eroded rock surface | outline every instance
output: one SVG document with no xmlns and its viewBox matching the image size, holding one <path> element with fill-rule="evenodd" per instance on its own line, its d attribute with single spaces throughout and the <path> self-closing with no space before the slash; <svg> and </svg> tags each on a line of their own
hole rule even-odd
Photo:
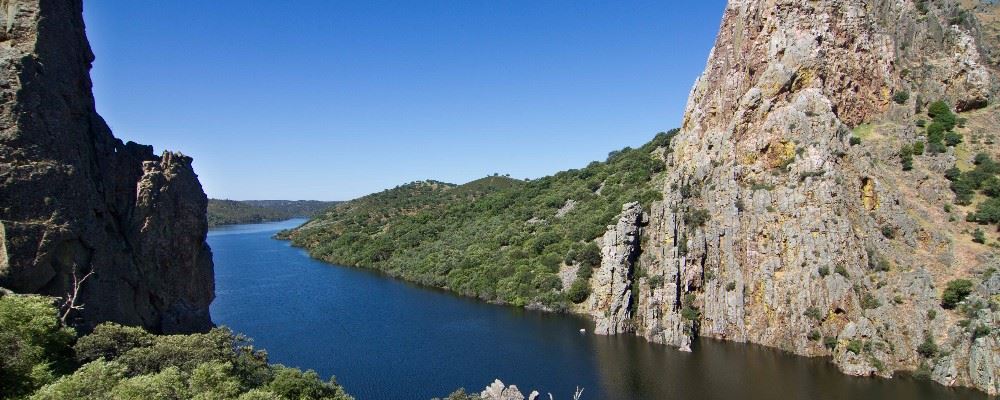
<svg viewBox="0 0 1000 400">
<path fill-rule="evenodd" d="M 637 268 L 645 275 L 638 280 L 604 264 L 595 274 L 593 311 L 601 333 L 619 333 L 629 327 L 650 340 L 688 349 L 695 335 L 762 344 L 809 356 L 830 356 L 845 374 L 890 376 L 897 370 L 918 370 L 942 384 L 972 386 L 992 394 L 1000 393 L 1000 351 L 995 334 L 976 334 L 968 324 L 994 327 L 999 314 L 986 307 L 971 315 L 940 307 L 941 292 L 949 280 L 961 277 L 983 282 L 979 304 L 987 304 L 999 285 L 994 279 L 979 279 L 992 263 L 993 249 L 970 242 L 968 232 L 976 227 L 963 221 L 968 208 L 955 206 L 943 172 L 957 163 L 969 163 L 976 152 L 999 153 L 992 141 L 972 141 L 942 153 L 918 156 L 912 171 L 902 171 L 897 154 L 901 146 L 923 138 L 915 123 L 931 101 L 945 100 L 981 132 L 962 131 L 991 137 L 997 133 L 997 87 L 996 42 L 988 39 L 996 32 L 979 22 L 984 15 L 997 15 L 996 6 L 980 2 L 879 0 L 873 1 L 730 0 L 706 70 L 692 90 L 681 131 L 671 143 L 663 201 L 652 205 Z M 918 347 L 929 338 L 938 346 L 937 352 L 918 352 Z M 620 311 L 635 303 L 635 313 Z M 622 285 L 637 285 L 632 291 L 621 290 Z"/>
<path fill-rule="evenodd" d="M 71 322 L 85 330 L 103 321 L 142 326 L 155 332 L 185 332 L 205 330 L 211 326 L 208 307 L 214 296 L 214 279 L 211 253 L 206 243 L 207 226 L 205 214 L 207 199 L 191 166 L 192 158 L 168 151 L 157 157 L 150 147 L 116 139 L 95 109 L 89 72 L 93 58 L 84 30 L 81 0 L 16 0 L 0 11 L 3 15 L 0 36 L 0 241 L 0 285 L 21 293 L 34 293 L 62 297 L 73 287 L 74 274 L 79 278 L 94 272 L 82 285 L 77 303 L 84 308 L 71 314 Z"/>
<path fill-rule="evenodd" d="M 623 206 L 622 212 L 616 225 L 609 226 L 601 241 L 602 258 L 600 267 L 594 271 L 591 281 L 592 293 L 590 297 L 589 309 L 596 322 L 595 332 L 599 334 L 616 334 L 631 330 L 630 320 L 631 314 L 634 265 L 640 253 L 640 238 L 645 216 L 639 203 L 630 203 Z"/>
</svg>

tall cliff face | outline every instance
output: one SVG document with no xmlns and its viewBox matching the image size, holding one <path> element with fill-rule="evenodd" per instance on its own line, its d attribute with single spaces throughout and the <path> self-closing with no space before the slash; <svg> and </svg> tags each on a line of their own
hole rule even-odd
<svg viewBox="0 0 1000 400">
<path fill-rule="evenodd" d="M 994 249 L 969 240 L 976 225 L 963 221 L 971 207 L 956 205 L 943 171 L 955 165 L 970 166 L 975 153 L 999 154 L 991 136 L 998 134 L 997 82 L 996 6 L 981 2 L 878 0 L 871 1 L 730 0 L 706 70 L 692 91 L 681 132 L 675 139 L 666 161 L 671 174 L 664 188 L 664 200 L 653 205 L 638 267 L 644 277 L 636 280 L 638 299 L 631 326 L 648 339 L 688 349 L 693 335 L 762 344 L 809 356 L 829 356 L 846 374 L 891 376 L 895 370 L 920 370 L 943 384 L 973 386 L 992 394 L 1000 393 L 1000 340 L 968 326 L 1000 327 L 996 308 L 966 307 L 963 312 L 941 308 L 941 293 L 950 279 L 972 279 L 976 288 L 967 303 L 987 304 L 1000 293 L 990 283 L 990 269 L 999 265 Z M 966 142 L 942 153 L 917 156 L 912 170 L 901 169 L 899 148 L 925 138 L 919 123 L 930 101 L 945 100 L 967 120 Z M 934 353 L 917 349 L 930 340 L 939 347 Z"/>
<path fill-rule="evenodd" d="M 74 287 L 74 281 L 94 272 L 81 285 L 76 304 L 84 307 L 70 314 L 72 321 L 85 330 L 104 320 L 142 326 L 155 332 L 171 333 L 207 330 L 211 325 L 208 307 L 214 296 L 214 276 L 210 249 L 207 245 L 206 197 L 191 166 L 191 158 L 175 153 L 154 154 L 152 147 L 118 141 L 95 110 L 89 71 L 93 57 L 85 35 L 81 0 L 7 0 L 0 3 L 0 133 L 0 285 L 18 292 L 64 297 Z"/>
</svg>

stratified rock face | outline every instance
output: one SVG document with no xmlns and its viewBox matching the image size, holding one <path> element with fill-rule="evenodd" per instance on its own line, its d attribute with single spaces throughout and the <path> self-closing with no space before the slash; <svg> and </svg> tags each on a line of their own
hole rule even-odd
<svg viewBox="0 0 1000 400">
<path fill-rule="evenodd" d="M 644 216 L 641 205 L 637 202 L 624 205 L 622 212 L 616 225 L 609 226 L 607 231 L 603 237 L 601 245 L 602 259 L 600 267 L 595 271 L 591 279 L 592 293 L 590 297 L 589 309 L 596 322 L 595 333 L 607 335 L 630 331 L 630 325 L 632 298 L 632 283 L 634 264 L 640 252 L 640 237 Z"/>
<path fill-rule="evenodd" d="M 595 294 L 613 332 L 628 324 L 650 340 L 689 349 L 692 335 L 763 344 L 805 355 L 830 357 L 846 374 L 891 376 L 894 370 L 922 370 L 943 384 L 973 386 L 992 394 L 1000 392 L 1000 350 L 995 335 L 975 335 L 958 323 L 964 319 L 996 329 L 1000 314 L 985 308 L 970 316 L 940 307 L 940 293 L 947 281 L 964 276 L 975 280 L 998 261 L 989 247 L 969 242 L 963 209 L 942 211 L 954 199 L 942 171 L 982 150 L 997 157 L 996 147 L 969 143 L 959 152 L 919 156 L 913 171 L 902 171 L 898 159 L 899 147 L 923 138 L 914 124 L 929 101 L 946 100 L 972 122 L 981 122 L 986 136 L 999 133 L 996 122 L 997 70 L 986 55 L 996 55 L 997 42 L 984 40 L 977 13 L 996 12 L 996 7 L 978 2 L 877 0 L 873 1 L 731 0 L 706 70 L 691 93 L 681 133 L 673 140 L 663 201 L 653 204 L 637 268 L 646 272 L 635 284 L 638 304 L 630 322 L 621 320 L 617 303 L 604 306 L 607 289 L 595 283 Z M 921 355 L 916 348 L 929 337 L 940 347 L 934 356 Z M 995 294 L 982 285 L 969 301 L 987 302 Z M 862 138 L 860 145 L 850 145 L 851 135 Z M 904 90 L 910 98 L 893 97 Z"/>
<path fill-rule="evenodd" d="M 208 308 L 214 296 L 214 276 L 210 249 L 206 243 L 206 197 L 191 166 L 192 158 L 168 152 L 156 157 L 151 147 L 118 141 L 95 110 L 89 71 L 93 57 L 84 32 L 81 0 L 11 0 L 1 9 L 0 40 L 0 259 L 0 285 L 18 292 L 64 297 L 73 285 L 74 270 L 78 278 L 94 272 L 81 286 L 77 304 L 84 308 L 71 314 L 72 321 L 85 330 L 104 320 L 142 326 L 155 332 L 173 333 L 205 330 L 212 326 Z"/>
</svg>

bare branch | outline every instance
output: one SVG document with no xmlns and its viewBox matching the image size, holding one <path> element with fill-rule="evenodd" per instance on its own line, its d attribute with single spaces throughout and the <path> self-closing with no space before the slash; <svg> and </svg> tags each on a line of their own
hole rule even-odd
<svg viewBox="0 0 1000 400">
<path fill-rule="evenodd" d="M 65 325 L 71 312 L 75 310 L 83 310 L 84 306 L 83 304 L 76 304 L 79 295 L 79 291 L 83 284 L 95 272 L 92 270 L 82 277 L 82 279 L 78 278 L 76 268 L 73 268 L 72 274 L 73 280 L 73 284 L 71 288 L 71 292 L 67 293 L 64 299 L 62 307 L 63 311 L 60 317 L 61 322 Z"/>
</svg>

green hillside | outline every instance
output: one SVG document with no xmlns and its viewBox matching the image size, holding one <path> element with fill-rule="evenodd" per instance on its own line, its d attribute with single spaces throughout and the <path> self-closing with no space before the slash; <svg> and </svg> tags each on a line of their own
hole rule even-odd
<svg viewBox="0 0 1000 400">
<path fill-rule="evenodd" d="M 311 217 L 324 210 L 338 203 L 319 201 L 261 200 L 239 201 L 231 200 L 209 199 L 208 208 L 208 221 L 210 227 L 223 225 L 268 222 L 285 220 L 298 217 Z"/>
<path fill-rule="evenodd" d="M 652 184 L 663 171 L 662 157 L 674 132 L 658 134 L 651 142 L 638 149 L 628 148 L 611 153 L 606 161 L 532 181 L 522 181 L 500 176 L 488 177 L 459 186 L 432 181 L 411 183 L 345 203 L 328 210 L 300 228 L 280 234 L 295 245 L 306 248 L 313 257 L 337 264 L 373 268 L 404 279 L 457 292 L 491 301 L 521 306 L 534 305 L 563 310 L 570 299 L 557 274 L 563 263 L 585 265 L 584 275 L 599 261 L 593 241 L 604 233 L 608 224 L 614 223 L 624 203 L 639 201 L 646 207 L 662 197 Z M 585 288 L 575 288 L 577 301 L 586 296 Z"/>
</svg>

